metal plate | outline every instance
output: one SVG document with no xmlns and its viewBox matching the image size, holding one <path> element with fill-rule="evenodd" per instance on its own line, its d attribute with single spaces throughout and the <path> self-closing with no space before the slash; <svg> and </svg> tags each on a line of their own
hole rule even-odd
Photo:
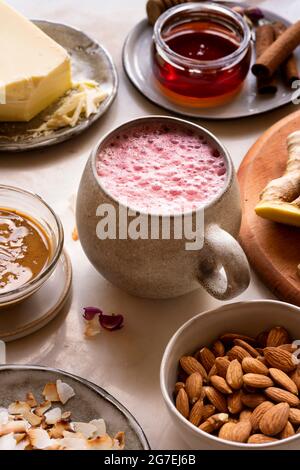
<svg viewBox="0 0 300 470">
<path fill-rule="evenodd" d="M 48 116 L 50 111 L 54 111 L 58 107 L 59 101 L 42 112 L 28 123 L 20 122 L 0 122 L 0 151 L 22 151 L 40 148 L 56 144 L 71 138 L 81 133 L 89 127 L 105 113 L 111 105 L 117 93 L 118 85 L 118 78 L 116 69 L 110 56 L 104 48 L 84 33 L 67 25 L 45 21 L 32 21 L 48 35 L 67 50 L 71 57 L 73 78 L 75 81 L 83 79 L 91 79 L 99 82 L 104 91 L 107 93 L 107 97 L 100 105 L 97 113 L 92 115 L 88 118 L 82 118 L 74 128 L 68 127 L 57 130 L 49 135 L 33 137 L 32 129 L 37 129 L 44 121 L 46 116 Z"/>
<path fill-rule="evenodd" d="M 39 290 L 26 299 L 19 303 L 6 308 L 0 309 L 0 340 L 8 342 L 25 337 L 37 331 L 42 328 L 56 317 L 62 310 L 69 296 L 72 282 L 72 266 L 71 261 L 66 251 L 64 250 L 58 262 L 55 270 L 51 276 Z"/>
<path fill-rule="evenodd" d="M 296 90 L 290 91 L 281 80 L 278 80 L 278 90 L 276 95 L 258 95 L 256 91 L 256 79 L 250 71 L 243 88 L 239 95 L 230 102 L 225 105 L 211 108 L 193 108 L 180 106 L 170 101 L 160 92 L 155 83 L 152 71 L 152 41 L 153 29 L 146 19 L 136 25 L 127 38 L 123 50 L 123 65 L 128 77 L 136 88 L 147 98 L 152 102 L 163 108 L 178 114 L 195 118 L 200 118 L 222 120 L 232 119 L 251 116 L 261 114 L 280 107 L 291 102 L 293 94 Z M 289 26 L 291 23 L 279 16 L 263 9 L 266 19 L 270 21 L 280 21 Z M 297 57 L 300 66 L 300 51 L 298 47 Z"/>
<path fill-rule="evenodd" d="M 120 431 L 125 431 L 125 450 L 149 450 L 150 448 L 146 437 L 142 429 L 136 420 L 126 408 L 113 397 L 100 387 L 84 379 L 62 371 L 46 367 L 38 366 L 10 365 L 4 365 L 0 367 L 0 406 L 8 406 L 12 401 L 19 400 L 24 400 L 27 392 L 32 392 L 37 399 L 41 402 L 44 400 L 41 393 L 46 383 L 56 382 L 57 378 L 69 384 L 74 390 L 76 395 L 62 408 L 66 411 L 71 411 L 73 420 L 87 422 L 93 419 L 102 418 L 105 420 L 109 434 L 114 435 Z"/>
</svg>

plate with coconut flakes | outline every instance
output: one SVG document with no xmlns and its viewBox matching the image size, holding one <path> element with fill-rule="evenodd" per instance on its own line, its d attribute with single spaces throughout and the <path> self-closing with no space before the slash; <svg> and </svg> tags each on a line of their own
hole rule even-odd
<svg viewBox="0 0 300 470">
<path fill-rule="evenodd" d="M 104 390 L 84 379 L 59 370 L 40 366 L 10 365 L 2 365 L 0 369 L 0 450 L 121 450 L 145 450 L 150 449 L 147 439 L 140 425 L 126 408 Z"/>
</svg>

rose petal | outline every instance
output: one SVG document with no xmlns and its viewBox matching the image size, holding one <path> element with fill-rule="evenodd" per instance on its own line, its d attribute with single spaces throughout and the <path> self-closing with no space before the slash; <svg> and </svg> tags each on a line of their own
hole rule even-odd
<svg viewBox="0 0 300 470">
<path fill-rule="evenodd" d="M 122 328 L 123 327 L 124 317 L 121 315 L 113 315 L 115 314 L 110 315 L 106 315 L 102 313 L 101 313 L 99 317 L 99 321 L 101 326 L 105 329 L 111 331 L 117 330 Z"/>
<path fill-rule="evenodd" d="M 99 309 L 95 307 L 86 307 L 85 309 L 84 307 L 84 312 L 83 317 L 88 321 L 92 320 L 97 314 L 102 314 L 102 311 Z"/>
</svg>

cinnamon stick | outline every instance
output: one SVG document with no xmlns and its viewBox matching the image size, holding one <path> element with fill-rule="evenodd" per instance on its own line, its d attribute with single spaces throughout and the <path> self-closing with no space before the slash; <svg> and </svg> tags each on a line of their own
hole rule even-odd
<svg viewBox="0 0 300 470">
<path fill-rule="evenodd" d="M 284 79 L 288 86 L 291 86 L 294 81 L 299 79 L 300 78 L 298 69 L 297 60 L 294 54 L 291 54 L 288 58 L 282 65 L 282 70 Z M 277 38 L 281 35 L 286 31 L 287 27 L 286 25 L 278 21 L 273 25 L 276 37 Z"/>
<path fill-rule="evenodd" d="M 252 71 L 255 76 L 265 77 L 269 78 L 273 76 L 276 71 L 289 57 L 293 52 L 300 44 L 300 21 L 298 21 L 286 30 L 283 34 L 279 36 L 271 46 L 261 55 L 253 66 Z"/>
<path fill-rule="evenodd" d="M 146 3 L 146 8 L 149 24 L 154 25 L 157 20 L 162 13 L 166 10 L 164 3 L 160 0 L 148 0 L 147 5 Z"/>
<path fill-rule="evenodd" d="M 257 60 L 271 45 L 275 39 L 275 34 L 273 26 L 270 24 L 264 24 L 256 28 L 256 43 L 255 41 L 256 49 L 256 54 Z M 263 94 L 275 94 L 277 91 L 277 81 L 275 75 L 272 78 L 257 77 L 257 87 L 258 93 Z"/>
</svg>

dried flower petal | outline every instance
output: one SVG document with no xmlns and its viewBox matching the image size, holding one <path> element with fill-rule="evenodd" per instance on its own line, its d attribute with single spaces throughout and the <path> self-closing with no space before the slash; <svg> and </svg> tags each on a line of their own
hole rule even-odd
<svg viewBox="0 0 300 470">
<path fill-rule="evenodd" d="M 89 321 L 93 319 L 97 314 L 102 314 L 103 312 L 99 309 L 95 307 L 85 307 L 83 316 L 85 320 Z"/>
<path fill-rule="evenodd" d="M 84 333 L 87 338 L 93 337 L 97 335 L 101 332 L 101 328 L 98 317 L 94 317 L 92 320 L 86 321 L 85 333 Z"/>
<path fill-rule="evenodd" d="M 110 331 L 114 331 L 122 328 L 123 326 L 124 318 L 121 314 L 117 315 L 113 314 L 111 315 L 100 314 L 99 319 L 100 325 L 105 329 Z"/>
</svg>

